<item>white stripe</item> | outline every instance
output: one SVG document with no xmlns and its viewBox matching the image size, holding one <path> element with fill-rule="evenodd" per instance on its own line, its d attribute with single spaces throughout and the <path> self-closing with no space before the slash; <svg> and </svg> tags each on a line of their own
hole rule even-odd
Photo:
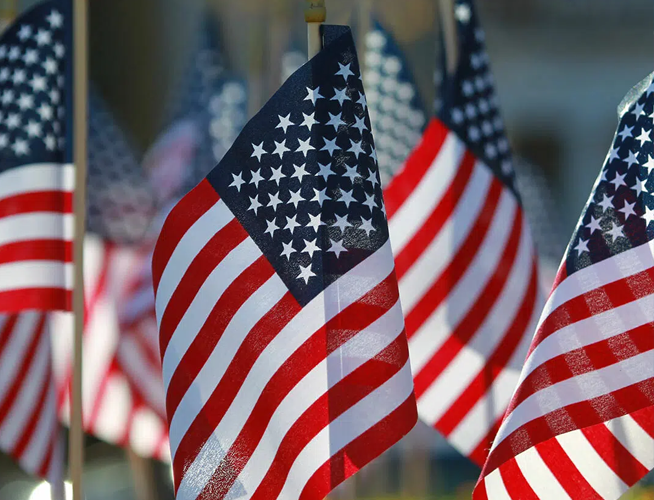
<svg viewBox="0 0 654 500">
<path fill-rule="evenodd" d="M 421 397 L 438 403 L 429 405 L 426 421 L 435 422 L 445 413 L 485 366 L 490 357 L 504 338 L 523 302 L 525 293 L 530 281 L 532 257 L 532 244 L 529 234 L 526 230 L 526 222 L 522 221 L 523 230 L 515 260 L 512 264 L 507 281 L 486 319 L 467 344 L 463 345 L 461 350 Z M 421 409 L 428 409 L 421 405 Z"/>
<path fill-rule="evenodd" d="M 15 380 L 24 374 L 18 372 L 25 357 L 29 346 L 34 336 L 38 336 L 37 328 L 41 315 L 40 313 L 32 312 L 26 312 L 19 315 L 13 329 L 5 333 L 11 336 L 4 349 L 0 358 L 0 396 L 0 402 L 3 402 L 8 392 Z"/>
<path fill-rule="evenodd" d="M 129 419 L 134 403 L 129 385 L 127 379 L 121 374 L 107 374 L 106 384 L 102 397 L 99 401 L 99 409 L 95 421 L 87 423 L 91 426 L 91 431 L 95 436 L 112 443 L 120 442 L 128 429 Z M 85 416 L 87 420 L 91 416 L 87 413 Z M 97 398 L 98 394 L 94 394 L 94 400 Z"/>
<path fill-rule="evenodd" d="M 561 500 L 570 499 L 568 494 L 543 460 L 535 447 L 531 447 L 526 450 L 515 457 L 516 462 L 525 479 L 539 499 L 554 499 Z"/>
<path fill-rule="evenodd" d="M 237 278 L 262 255 L 261 251 L 253 240 L 247 237 L 223 259 L 207 278 L 202 285 L 174 331 L 163 355 L 163 374 L 164 386 L 167 391 L 171 379 L 178 365 L 206 322 L 217 302 L 233 281 Z"/>
<path fill-rule="evenodd" d="M 312 476 L 326 461 L 377 423 L 384 419 L 400 406 L 411 394 L 412 390 L 410 366 L 408 361 L 401 370 L 384 384 L 337 418 L 321 431 L 302 451 L 295 459 L 283 488 L 278 498 L 285 499 L 293 499 L 298 498 L 306 484 Z"/>
<path fill-rule="evenodd" d="M 72 192 L 74 188 L 74 166 L 70 164 L 42 163 L 44 164 L 32 164 L 10 169 L 0 173 L 0 199 L 6 198 L 22 194 L 43 191 L 54 191 L 58 190 Z"/>
<path fill-rule="evenodd" d="M 185 393 L 173 415 L 169 416 L 171 448 L 173 456 L 181 440 L 199 412 L 204 406 L 215 390 L 241 345 L 249 333 L 264 315 L 270 311 L 274 306 L 288 291 L 280 277 L 275 272 L 270 279 L 254 292 L 232 317 L 223 334 L 187 392 Z"/>
<path fill-rule="evenodd" d="M 30 442 L 21 457 L 21 464 L 30 470 L 36 472 L 44 462 L 46 458 L 46 454 L 52 441 L 56 439 L 57 431 L 56 394 L 52 377 L 47 382 L 50 386 L 47 392 L 46 400 L 39 417 L 38 422 L 31 435 Z"/>
<path fill-rule="evenodd" d="M 627 415 L 610 420 L 604 424 L 614 436 L 632 455 L 637 460 L 647 469 L 649 470 L 654 468 L 654 439 L 635 421 L 631 415 Z"/>
<path fill-rule="evenodd" d="M 518 207 L 513 194 L 504 189 L 501 196 L 490 227 L 480 247 L 476 251 L 475 256 L 463 275 L 445 299 L 421 326 L 410 340 L 411 361 L 414 373 L 418 374 L 463 320 L 477 301 L 495 270 L 505 248 L 506 242 L 509 238 L 511 226 L 506 221 L 512 221 Z"/>
<path fill-rule="evenodd" d="M 496 469 L 484 478 L 486 489 L 488 500 L 512 500 L 506 489 L 504 482 L 499 469 Z"/>
<path fill-rule="evenodd" d="M 291 390 L 276 410 L 262 438 L 239 477 L 239 482 L 234 485 L 232 489 L 243 488 L 247 491 L 254 491 L 267 473 L 283 440 L 294 424 L 309 408 L 313 404 L 335 385 L 390 345 L 399 335 L 403 335 L 404 324 L 399 301 L 380 318 L 355 336 L 317 365 Z M 219 427 L 214 435 L 221 437 L 221 444 L 225 444 L 225 432 Z M 233 436 L 237 436 L 242 424 L 236 421 Z M 332 373 L 338 368 L 341 373 Z"/>
<path fill-rule="evenodd" d="M 259 356 L 244 381 L 223 420 L 228 422 L 237 417 L 242 419 L 243 415 L 250 414 L 265 386 L 288 358 L 308 339 L 327 322 L 383 281 L 393 270 L 393 260 L 389 242 L 387 244 L 329 286 L 300 310 L 273 339 Z M 199 457 L 187 471 L 185 477 L 193 478 L 194 484 L 207 483 L 213 471 L 208 469 Z M 171 449 L 174 457 L 181 436 L 173 436 L 171 424 Z"/>
<path fill-rule="evenodd" d="M 74 216 L 71 214 L 65 214 L 49 212 L 34 212 L 8 216 L 0 219 L 0 245 L 5 245 L 11 243 L 22 242 L 31 240 L 48 239 L 72 241 L 74 233 Z"/>
<path fill-rule="evenodd" d="M 165 414 L 164 395 L 164 390 L 161 378 L 161 373 L 158 366 L 153 366 L 149 361 L 147 354 L 143 353 L 143 348 L 131 335 L 122 335 L 120 343 L 118 355 L 120 364 L 124 371 L 133 381 L 151 406 L 162 414 Z"/>
<path fill-rule="evenodd" d="M 628 487 L 612 470 L 595 450 L 584 435 L 581 430 L 577 430 L 556 436 L 556 438 L 566 454 L 577 468 L 583 477 L 598 494 L 604 498 L 609 499 L 617 499 L 630 488 Z"/>
<path fill-rule="evenodd" d="M 654 377 L 654 351 L 648 351 L 609 366 L 576 376 L 544 388 L 525 399 L 511 412 L 503 422 L 493 447 L 495 447 L 514 431 L 532 420 L 568 405 L 596 398 Z"/>
<path fill-rule="evenodd" d="M 32 260 L 28 261 L 22 261 L 5 264 L 0 265 L 0 292 L 28 288 L 53 288 L 72 289 L 73 275 L 73 264 L 56 261 L 41 261 Z"/>
<path fill-rule="evenodd" d="M 198 254 L 215 235 L 235 217 L 222 200 L 219 200 L 188 229 L 175 248 L 162 273 L 156 293 L 155 301 L 158 320 L 159 324 L 164 311 L 171 297 L 194 259 Z"/>
<path fill-rule="evenodd" d="M 432 212 L 455 177 L 466 149 L 463 144 L 454 133 L 448 133 L 447 137 L 433 162 L 419 183 L 389 221 L 389 229 L 393 237 L 393 247 L 396 253 L 400 252 Z"/>
<path fill-rule="evenodd" d="M 147 288 L 142 288 L 130 295 L 129 300 L 124 306 L 121 311 L 121 323 L 130 323 L 134 321 L 144 314 L 151 314 L 153 318 L 155 317 L 154 310 L 154 294 L 151 283 Z"/>
<path fill-rule="evenodd" d="M 401 279 L 399 285 L 401 298 L 405 315 L 409 313 L 440 276 L 469 234 L 470 230 L 483 211 L 488 190 L 493 179 L 489 171 L 484 165 L 477 163 L 474 168 L 471 178 L 466 186 L 460 201 L 452 214 L 436 236 Z M 396 256 L 398 252 L 395 243 L 395 235 L 391 230 L 391 239 Z"/>
<path fill-rule="evenodd" d="M 163 423 L 158 415 L 149 409 L 141 408 L 134 415 L 129 434 L 130 445 L 135 452 L 144 457 L 152 457 L 157 453 L 157 449 L 161 442 L 161 436 L 165 431 Z"/>
</svg>

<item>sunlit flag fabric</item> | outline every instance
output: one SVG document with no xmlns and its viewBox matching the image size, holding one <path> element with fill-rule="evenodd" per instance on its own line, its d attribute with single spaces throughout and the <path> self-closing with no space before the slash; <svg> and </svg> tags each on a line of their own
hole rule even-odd
<svg viewBox="0 0 654 500">
<path fill-rule="evenodd" d="M 515 188 L 508 142 L 504 134 L 484 45 L 484 37 L 471 4 L 465 1 L 457 1 L 456 12 L 460 58 L 455 73 L 443 81 L 442 109 L 428 126 L 421 141 L 401 172 L 394 177 L 384 192 L 409 343 L 416 395 L 421 419 L 441 432 L 455 448 L 481 466 L 517 383 L 539 313 L 537 265 L 531 238 Z"/>
<path fill-rule="evenodd" d="M 419 97 L 418 90 L 403 53 L 391 34 L 375 19 L 372 30 L 365 37 L 366 52 L 364 77 L 371 121 L 377 149 L 380 174 L 384 185 L 402 166 L 411 152 L 421 139 L 427 118 Z"/>
<path fill-rule="evenodd" d="M 621 106 L 620 123 L 611 148 L 570 242 L 554 287 L 542 313 L 518 386 L 494 443 L 475 493 L 475 498 L 529 498 L 616 499 L 654 467 L 654 227 L 654 204 L 649 193 L 653 191 L 654 150 L 651 136 L 654 113 L 654 73 L 633 90 Z"/>
<path fill-rule="evenodd" d="M 337 485 L 404 436 L 417 420 L 405 334 L 373 143 L 354 45 L 349 27 L 324 26 L 325 49 L 295 73 L 248 124 L 220 164 L 174 208 L 164 224 L 152 261 L 177 499 L 246 497 L 321 499 Z"/>
<path fill-rule="evenodd" d="M 54 8 L 54 2 L 45 2 L 21 16 L 1 37 L 0 45 L 0 311 L 13 312 L 29 309 L 53 310 L 70 308 L 72 284 L 72 235 L 73 226 L 72 199 L 74 172 L 65 152 L 65 69 L 64 16 Z"/>
</svg>

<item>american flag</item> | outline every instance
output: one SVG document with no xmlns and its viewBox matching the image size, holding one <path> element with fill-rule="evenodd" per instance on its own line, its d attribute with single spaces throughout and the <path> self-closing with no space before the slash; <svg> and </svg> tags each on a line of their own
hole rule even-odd
<svg viewBox="0 0 654 500">
<path fill-rule="evenodd" d="M 542 313 L 518 386 L 494 443 L 475 493 L 475 499 L 573 498 L 616 499 L 654 467 L 654 229 L 651 224 L 654 219 L 653 179 L 654 151 L 651 134 L 654 116 L 654 73 L 640 84 L 623 103 L 619 127 L 608 155 L 568 247 L 554 287 Z"/>
<path fill-rule="evenodd" d="M 384 185 L 399 171 L 409 155 L 420 140 L 427 120 L 414 79 L 402 52 L 391 34 L 378 21 L 374 21 L 372 30 L 366 34 L 365 41 L 366 52 L 364 78 L 367 89 L 367 96 L 372 127 L 376 140 L 380 173 Z"/>
<path fill-rule="evenodd" d="M 460 0 L 455 3 L 460 55 L 456 73 L 443 81 L 443 103 L 439 113 L 429 124 L 421 141 L 402 170 L 391 181 L 384 193 L 409 344 L 419 413 L 422 420 L 440 431 L 455 448 L 478 464 L 482 465 L 517 382 L 539 311 L 537 265 L 531 238 L 515 188 L 510 152 L 498 106 L 484 44 L 484 37 L 471 2 Z"/>
<path fill-rule="evenodd" d="M 375 152 L 354 45 L 349 27 L 323 26 L 325 49 L 293 75 L 246 127 L 219 165 L 172 210 L 164 225 L 152 260 L 177 499 L 229 498 L 244 490 L 249 498 L 323 498 L 334 487 L 400 439 L 414 426 L 417 417 L 405 334 L 385 216 Z"/>
<path fill-rule="evenodd" d="M 13 312 L 28 309 L 54 310 L 70 308 L 72 291 L 72 250 L 73 224 L 72 201 L 74 170 L 65 151 L 65 81 L 66 49 L 64 43 L 64 16 L 54 6 L 54 2 L 45 2 L 26 13 L 5 32 L 0 40 L 0 311 Z"/>
</svg>

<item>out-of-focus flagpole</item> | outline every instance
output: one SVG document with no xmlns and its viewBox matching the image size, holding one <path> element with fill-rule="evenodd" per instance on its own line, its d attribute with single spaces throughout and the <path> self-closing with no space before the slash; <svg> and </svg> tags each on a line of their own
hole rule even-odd
<svg viewBox="0 0 654 500">
<path fill-rule="evenodd" d="M 69 441 L 69 469 L 73 493 L 73 500 L 83 500 L 82 477 L 84 454 L 84 439 L 82 413 L 82 349 L 84 318 L 83 246 L 85 231 L 86 197 L 87 147 L 88 69 L 88 0 L 73 0 L 73 49 L 74 57 L 73 86 L 74 92 L 73 139 L 74 143 L 73 158 L 76 173 L 75 178 L 74 210 L 75 216 L 74 251 L 74 267 L 75 268 L 73 298 L 74 329 L 73 370 L 71 393 L 71 411 Z"/>
<path fill-rule="evenodd" d="M 441 22 L 441 26 L 445 47 L 446 65 L 448 73 L 451 74 L 455 72 L 458 62 L 459 51 L 458 42 L 457 28 L 454 9 L 454 0 L 439 0 Z"/>
<path fill-rule="evenodd" d="M 305 11 L 305 20 L 307 24 L 308 36 L 308 57 L 310 59 L 319 53 L 322 48 L 322 38 L 320 32 L 320 25 L 326 21 L 326 13 L 325 0 L 305 0 L 307 4 Z"/>
<path fill-rule="evenodd" d="M 0 4 L 0 34 L 4 32 L 7 27 L 13 22 L 17 14 L 17 0 L 3 0 Z"/>
<path fill-rule="evenodd" d="M 357 5 L 358 9 L 357 13 L 358 31 L 357 35 L 359 48 L 358 55 L 359 63 L 363 80 L 365 87 L 365 81 L 366 77 L 365 73 L 367 52 L 366 43 L 367 37 L 371 29 L 372 5 L 372 0 L 358 0 Z"/>
</svg>

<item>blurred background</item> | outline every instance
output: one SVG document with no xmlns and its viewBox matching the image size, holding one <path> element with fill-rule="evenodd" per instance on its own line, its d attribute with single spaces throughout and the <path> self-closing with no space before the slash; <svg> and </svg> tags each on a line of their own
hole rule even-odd
<svg viewBox="0 0 654 500">
<path fill-rule="evenodd" d="M 629 89 L 654 69 L 654 4 L 649 0 L 481 0 L 477 1 L 508 134 L 519 162 L 516 169 L 533 223 L 539 250 L 555 269 L 608 150 L 617 121 L 617 106 Z M 141 158 L 169 123 L 171 104 L 188 74 L 203 32 L 201 28 L 207 15 L 216 21 L 226 70 L 246 82 L 248 98 L 247 113 L 251 116 L 271 96 L 294 61 L 288 51 L 306 51 L 302 0 L 90 0 L 91 78 Z M 480 470 L 457 454 L 429 429 L 419 426 L 407 439 L 361 472 L 336 492 L 334 498 L 409 499 L 468 499 Z M 437 61 L 438 9 L 435 0 L 327 0 L 328 23 L 350 24 L 367 12 L 375 15 L 393 35 L 406 56 L 427 113 L 436 98 L 434 76 Z M 86 493 L 88 500 L 147 500 L 172 498 L 172 482 L 168 465 L 160 462 L 139 460 L 120 449 L 90 437 L 87 442 Z M 0 457 L 0 500 L 49 500 L 49 490 L 25 475 L 7 457 Z M 630 498 L 654 499 L 651 478 L 634 491 Z M 364 51 L 363 29 L 359 24 L 357 44 L 360 52 Z M 20 0 L 19 11 L 37 2 Z"/>
</svg>

